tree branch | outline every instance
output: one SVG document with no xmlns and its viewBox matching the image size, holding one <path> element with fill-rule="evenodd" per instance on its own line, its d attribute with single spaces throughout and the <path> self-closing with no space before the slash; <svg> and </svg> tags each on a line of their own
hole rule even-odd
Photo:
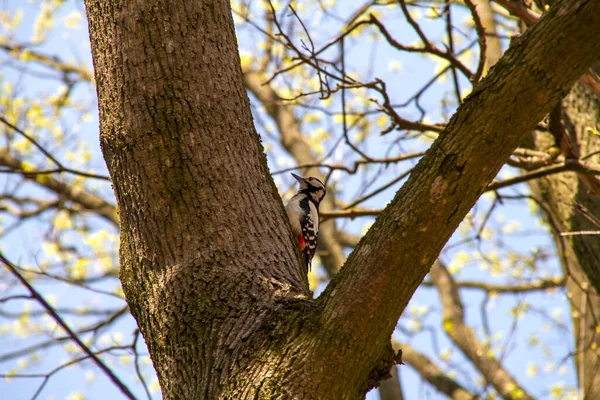
<svg viewBox="0 0 600 400">
<path fill-rule="evenodd" d="M 504 284 L 506 285 L 498 284 L 492 284 L 475 281 L 459 281 L 454 283 L 458 288 L 475 289 L 482 290 L 488 292 L 513 294 L 516 293 L 520 293 L 553 289 L 564 287 L 565 283 L 565 278 L 559 278 L 561 279 L 538 280 L 528 283 Z M 432 286 L 434 282 L 423 282 L 423 286 Z"/>
<path fill-rule="evenodd" d="M 506 0 L 494 0 L 494 2 L 498 4 L 504 8 L 512 15 L 522 20 L 525 24 L 530 25 L 536 22 L 541 16 L 541 15 L 534 12 L 526 7 L 524 3 L 520 1 Z"/>
<path fill-rule="evenodd" d="M 410 177 L 349 258 L 344 268 L 332 281 L 319 299 L 323 307 L 322 318 L 327 328 L 351 337 L 347 359 L 355 359 L 359 356 L 374 363 L 381 355 L 381 350 L 389 338 L 402 311 L 428 271 L 444 244 L 483 191 L 521 141 L 570 89 L 573 84 L 600 54 L 600 41 L 590 41 L 588 37 L 600 35 L 600 1 L 579 0 L 561 3 L 545 14 L 544 18 L 516 40 L 491 72 L 475 89 L 459 108 L 446 128 L 412 172 Z"/>
<path fill-rule="evenodd" d="M 361 209 L 350 209 L 348 210 L 338 210 L 326 212 L 321 212 L 320 215 L 323 221 L 328 219 L 347 218 L 353 219 L 357 217 L 372 216 L 376 216 L 380 214 L 381 210 Z"/>
<path fill-rule="evenodd" d="M 33 172 L 39 174 L 46 174 L 59 173 L 64 172 L 82 176 L 88 178 L 93 178 L 108 181 L 110 181 L 110 178 L 106 176 L 89 173 L 72 169 L 65 166 L 49 152 L 30 135 L 25 132 L 4 118 L 5 117 L 0 116 L 0 121 L 13 130 L 21 135 L 25 138 L 30 142 L 39 150 L 51 161 L 58 167 L 52 170 Z"/>
<path fill-rule="evenodd" d="M 449 273 L 441 263 L 436 262 L 430 272 L 431 279 L 438 290 L 443 308 L 444 329 L 453 341 L 471 361 L 482 374 L 487 381 L 505 398 L 509 399 L 513 398 L 534 399 L 514 379 L 494 356 L 490 355 L 487 347 L 482 345 L 472 330 L 464 323 L 464 308 L 459 295 L 458 289 Z"/>
<path fill-rule="evenodd" d="M 67 334 L 79 347 L 107 376 L 109 380 L 115 384 L 128 399 L 135 400 L 136 398 L 127 387 L 104 363 L 89 347 L 84 344 L 76 333 L 71 330 L 71 329 L 55 311 L 53 308 L 44 298 L 19 272 L 16 266 L 11 263 L 1 252 L 0 259 L 12 275 L 29 291 L 31 295 L 48 313 L 52 318 Z"/>
<path fill-rule="evenodd" d="M 459 400 L 474 400 L 479 398 L 464 388 L 458 383 L 452 379 L 439 369 L 434 362 L 411 346 L 405 343 L 399 343 L 394 346 L 402 349 L 402 357 L 403 361 L 417 371 L 420 376 L 428 382 L 440 392 L 452 399 Z"/>
<path fill-rule="evenodd" d="M 573 159 L 566 159 L 563 163 L 549 166 L 525 173 L 516 177 L 500 181 L 495 181 L 489 184 L 486 190 L 491 191 L 514 185 L 545 176 L 566 171 L 574 171 L 589 174 L 600 174 L 600 165 L 586 163 Z"/>
<path fill-rule="evenodd" d="M 34 50 L 22 45 L 12 46 L 6 43 L 0 44 L 0 48 L 8 52 L 27 52 L 27 57 L 32 60 L 37 62 L 47 67 L 61 72 L 65 74 L 73 73 L 78 75 L 80 79 L 84 81 L 93 82 L 93 72 L 85 68 L 69 64 L 61 60 L 57 57 L 44 54 L 41 52 Z"/>
<path fill-rule="evenodd" d="M 35 173 L 31 174 L 26 170 L 22 161 L 9 154 L 6 150 L 0 150 L 0 165 L 10 168 L 19 172 L 23 177 L 40 185 L 50 190 L 60 196 L 62 196 L 78 204 L 84 208 L 93 212 L 116 226 L 119 226 L 119 216 L 115 206 L 101 198 L 85 191 L 51 177 L 45 177 L 41 179 Z"/>
</svg>

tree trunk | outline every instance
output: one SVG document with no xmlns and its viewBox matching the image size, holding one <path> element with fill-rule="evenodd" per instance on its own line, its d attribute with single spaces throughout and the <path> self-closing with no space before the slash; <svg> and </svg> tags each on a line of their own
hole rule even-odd
<svg viewBox="0 0 600 400">
<path fill-rule="evenodd" d="M 597 351 L 600 341 L 597 329 L 600 324 L 600 298 L 596 290 L 600 268 L 600 235 L 591 233 L 600 231 L 600 193 L 595 193 L 573 172 L 553 175 L 533 181 L 530 185 L 535 196 L 546 205 L 564 271 L 567 281 L 567 288 L 572 312 L 576 346 L 575 363 L 580 379 L 580 398 L 600 398 L 600 360 Z M 600 138 L 587 129 L 600 129 L 600 102 L 596 94 L 587 84 L 579 82 L 562 102 L 564 124 L 570 138 L 581 157 L 600 151 Z M 555 140 L 550 134 L 543 132 L 536 132 L 534 136 L 534 147 L 538 150 L 544 151 L 555 145 Z M 598 163 L 600 156 L 598 154 L 587 160 Z M 569 236 L 561 236 L 560 233 L 576 233 Z"/>
<path fill-rule="evenodd" d="M 399 316 L 449 236 L 520 141 L 553 106 L 600 53 L 600 43 L 586 39 L 600 35 L 600 2 L 576 0 L 551 8 L 546 17 L 518 39 L 485 80 L 473 91 L 400 191 L 317 302 L 311 300 L 305 274 L 254 128 L 240 69 L 229 2 L 225 0 L 152 2 L 145 0 L 86 0 L 99 100 L 102 148 L 114 186 L 121 217 L 121 278 L 126 298 L 145 338 L 166 399 L 253 399 L 258 398 L 359 399 L 388 372 L 394 358 L 389 340 Z"/>
<path fill-rule="evenodd" d="M 166 399 L 190 399 L 213 398 L 238 376 L 233 370 L 244 368 L 242 355 L 252 333 L 276 315 L 278 299 L 309 295 L 307 280 L 299 264 L 281 203 L 267 167 L 258 135 L 255 131 L 243 82 L 228 1 L 163 3 L 143 0 L 118 2 L 100 1 L 87 2 L 99 99 L 102 147 L 114 186 L 121 218 L 121 279 L 130 308 L 144 335 Z"/>
</svg>

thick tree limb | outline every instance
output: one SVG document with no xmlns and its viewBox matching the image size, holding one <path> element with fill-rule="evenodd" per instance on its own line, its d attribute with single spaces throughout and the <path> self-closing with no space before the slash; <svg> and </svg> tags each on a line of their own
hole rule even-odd
<svg viewBox="0 0 600 400">
<path fill-rule="evenodd" d="M 576 351 L 574 355 L 579 381 L 579 394 L 581 398 L 600 398 L 600 358 L 597 350 L 600 343 L 597 327 L 600 323 L 600 241 L 597 234 L 600 224 L 600 201 L 597 194 L 585 179 L 586 175 L 578 172 L 559 176 L 549 175 L 529 183 L 532 191 L 543 204 L 542 208 L 551 227 L 566 280 L 567 293 L 572 312 Z M 600 123 L 600 103 L 596 91 L 587 84 L 579 82 L 562 102 L 563 115 L 561 125 L 568 129 L 560 135 L 568 135 L 570 143 L 574 146 L 573 153 L 592 154 L 600 150 L 600 138 L 588 132 L 586 128 L 596 126 Z M 531 145 L 536 149 L 543 149 L 553 145 L 556 140 L 552 135 L 544 132 L 534 132 L 531 136 Z M 598 160 L 597 155 L 590 160 Z"/>
<path fill-rule="evenodd" d="M 307 278 L 278 193 L 268 169 L 259 137 L 254 128 L 243 80 L 229 1 L 161 1 L 87 0 L 87 8 L 101 122 L 100 139 L 117 198 L 121 218 L 120 275 L 127 301 L 147 344 L 166 399 L 197 398 L 260 398 L 282 389 L 274 382 L 288 371 L 279 364 L 289 358 L 297 362 L 298 358 L 284 355 L 282 341 L 298 337 L 298 321 L 281 311 L 287 299 L 301 305 L 310 295 Z M 313 384 L 311 380 L 295 379 L 296 385 Z"/>
<path fill-rule="evenodd" d="M 522 36 L 513 41 L 512 45 L 485 80 L 479 84 L 453 117 L 445 130 L 413 171 L 410 178 L 376 222 L 348 260 L 346 265 L 330 284 L 319 300 L 324 305 L 323 318 L 328 329 L 340 332 L 353 338 L 347 359 L 355 359 L 358 355 L 375 361 L 390 335 L 400 314 L 448 238 L 485 188 L 520 142 L 569 90 L 572 85 L 600 54 L 600 41 L 590 41 L 588 37 L 600 35 L 600 2 L 587 0 L 563 2 L 554 7 Z"/>
<path fill-rule="evenodd" d="M 510 14 L 517 17 L 527 25 L 530 25 L 536 22 L 541 16 L 541 15 L 531 10 L 523 1 L 513 0 L 495 0 L 493 1 L 506 9 Z M 600 99 L 600 80 L 597 74 L 590 70 L 587 70 L 581 78 L 596 94 Z"/>
</svg>

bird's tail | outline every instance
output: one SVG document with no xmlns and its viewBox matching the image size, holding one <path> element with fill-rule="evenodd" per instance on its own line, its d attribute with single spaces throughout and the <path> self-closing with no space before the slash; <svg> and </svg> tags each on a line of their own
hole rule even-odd
<svg viewBox="0 0 600 400">
<path fill-rule="evenodd" d="M 309 257 L 309 255 L 307 251 L 304 251 L 303 253 L 305 266 L 308 272 L 309 271 L 311 270 L 311 261 Z"/>
</svg>

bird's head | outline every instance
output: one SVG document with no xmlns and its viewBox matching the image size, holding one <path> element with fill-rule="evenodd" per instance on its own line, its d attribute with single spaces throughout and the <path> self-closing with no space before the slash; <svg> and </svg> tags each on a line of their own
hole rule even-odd
<svg viewBox="0 0 600 400">
<path fill-rule="evenodd" d="M 324 184 L 317 178 L 313 177 L 304 178 L 293 173 L 291 174 L 300 184 L 300 188 L 299 192 L 307 194 L 311 199 L 314 203 L 318 204 L 323 199 L 326 194 L 326 188 Z"/>
</svg>

